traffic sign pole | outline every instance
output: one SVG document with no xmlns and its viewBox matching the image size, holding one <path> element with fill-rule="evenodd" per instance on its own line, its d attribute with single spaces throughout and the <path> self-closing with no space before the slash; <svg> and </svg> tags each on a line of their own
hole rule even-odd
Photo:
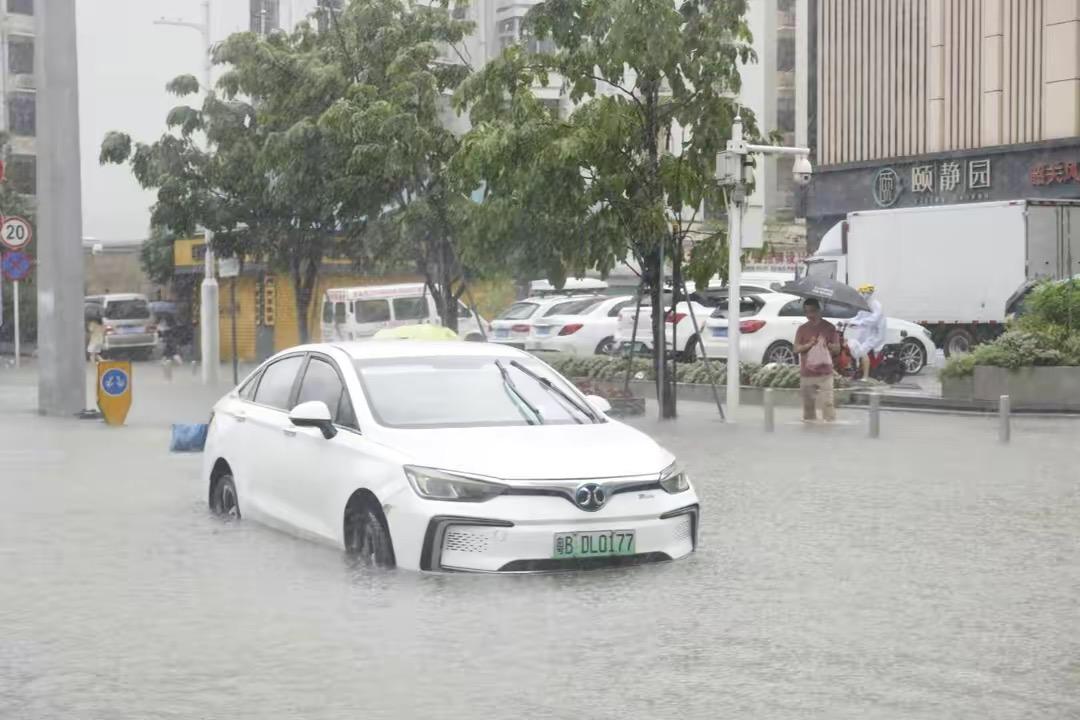
<svg viewBox="0 0 1080 720">
<path fill-rule="evenodd" d="M 19 289 L 20 283 L 17 281 L 13 281 L 13 307 L 14 317 L 13 321 L 14 339 L 15 367 L 19 368 L 21 364 L 20 320 L 19 315 L 20 311 L 19 300 Z"/>
</svg>

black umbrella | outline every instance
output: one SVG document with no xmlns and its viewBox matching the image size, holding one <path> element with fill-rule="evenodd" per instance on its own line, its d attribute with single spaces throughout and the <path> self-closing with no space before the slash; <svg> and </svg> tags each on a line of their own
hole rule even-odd
<svg viewBox="0 0 1080 720">
<path fill-rule="evenodd" d="M 805 298 L 815 298 L 825 302 L 829 302 L 860 310 L 871 310 L 865 298 L 855 289 L 843 283 L 827 278 L 805 277 L 797 281 L 784 284 L 780 289 L 781 292 Z"/>
</svg>

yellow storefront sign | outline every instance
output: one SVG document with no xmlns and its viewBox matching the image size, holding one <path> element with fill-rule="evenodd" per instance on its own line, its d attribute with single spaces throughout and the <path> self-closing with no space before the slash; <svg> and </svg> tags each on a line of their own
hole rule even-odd
<svg viewBox="0 0 1080 720">
<path fill-rule="evenodd" d="M 132 364 L 128 361 L 102 361 L 97 364 L 97 397 L 98 407 L 108 425 L 123 425 L 130 408 L 132 399 Z"/>
</svg>

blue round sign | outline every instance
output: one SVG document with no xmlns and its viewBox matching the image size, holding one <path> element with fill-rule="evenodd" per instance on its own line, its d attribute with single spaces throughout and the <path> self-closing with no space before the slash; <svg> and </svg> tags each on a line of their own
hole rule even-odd
<svg viewBox="0 0 1080 720">
<path fill-rule="evenodd" d="M 120 396 L 127 390 L 129 383 L 128 374 L 123 370 L 115 368 L 107 371 L 102 375 L 101 382 L 101 386 L 105 393 L 111 396 Z"/>
<path fill-rule="evenodd" d="M 10 251 L 3 254 L 2 262 L 0 260 L 0 270 L 11 282 L 17 282 L 26 278 L 29 274 L 32 266 L 32 262 L 29 256 L 25 253 L 21 251 Z"/>
</svg>

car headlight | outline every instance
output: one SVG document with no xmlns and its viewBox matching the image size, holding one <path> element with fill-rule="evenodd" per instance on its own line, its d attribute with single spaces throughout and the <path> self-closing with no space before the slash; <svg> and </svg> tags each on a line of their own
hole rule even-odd
<svg viewBox="0 0 1080 720">
<path fill-rule="evenodd" d="M 687 473 L 675 464 L 673 464 L 660 473 L 660 485 L 663 490 L 670 494 L 675 494 L 690 490 L 690 479 Z"/>
<path fill-rule="evenodd" d="M 484 502 L 507 491 L 507 486 L 493 481 L 425 467 L 405 466 L 404 471 L 414 491 L 422 498 L 435 500 L 465 502 Z"/>
</svg>

